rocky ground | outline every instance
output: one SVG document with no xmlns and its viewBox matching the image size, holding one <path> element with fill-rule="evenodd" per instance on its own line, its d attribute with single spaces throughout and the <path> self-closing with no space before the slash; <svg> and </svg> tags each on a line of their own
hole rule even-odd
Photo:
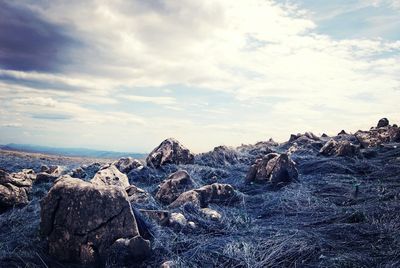
<svg viewBox="0 0 400 268">
<path fill-rule="evenodd" d="M 333 137 L 315 135 L 310 133 L 292 135 L 286 143 L 278 144 L 272 140 L 234 148 L 219 146 L 210 152 L 194 155 L 174 139 L 167 139 L 152 151 L 145 161 L 128 158 L 91 164 L 97 160 L 63 158 L 6 152 L 0 152 L 0 242 L 0 267 L 82 267 L 86 266 L 129 267 L 400 267 L 400 129 L 395 125 L 389 125 L 388 119 L 381 119 L 375 128 L 348 134 L 344 131 Z"/>
</svg>

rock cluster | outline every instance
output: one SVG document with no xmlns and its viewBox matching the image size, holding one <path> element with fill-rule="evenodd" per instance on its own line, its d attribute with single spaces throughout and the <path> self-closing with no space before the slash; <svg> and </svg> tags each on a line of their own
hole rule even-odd
<svg viewBox="0 0 400 268">
<path fill-rule="evenodd" d="M 359 147 L 346 140 L 336 141 L 334 139 L 330 139 L 321 149 L 319 152 L 321 155 L 328 156 L 350 156 L 350 157 L 354 156 L 359 155 Z"/>
<path fill-rule="evenodd" d="M 226 184 L 215 183 L 210 185 L 206 185 L 197 189 L 192 190 L 182 193 L 175 201 L 171 203 L 169 207 L 173 208 L 181 206 L 185 204 L 190 203 L 198 207 L 203 207 L 201 208 L 207 207 L 209 203 L 228 204 L 234 203 L 234 202 L 238 201 L 238 196 L 232 185 Z"/>
<path fill-rule="evenodd" d="M 10 174 L 0 169 L 0 212 L 6 209 L 14 206 L 18 206 L 27 204 L 29 200 L 28 195 L 31 189 L 33 183 L 36 178 L 34 171 L 30 169 L 25 169 L 20 172 Z"/>
<path fill-rule="evenodd" d="M 192 164 L 194 161 L 194 155 L 186 148 L 182 145 L 176 140 L 171 138 L 165 140 L 157 147 L 147 156 L 146 161 L 147 165 L 156 168 L 166 164 Z"/>
<path fill-rule="evenodd" d="M 247 174 L 246 178 L 246 182 L 267 182 L 271 183 L 275 185 L 287 183 L 297 180 L 298 176 L 298 172 L 296 168 L 295 163 L 291 160 L 287 154 L 270 153 L 262 158 L 256 160 L 254 164 L 250 168 Z"/>
<path fill-rule="evenodd" d="M 41 167 L 41 172 L 36 175 L 36 176 L 35 184 L 45 183 L 54 182 L 57 178 L 63 174 L 63 169 L 59 166 L 54 165 L 52 166 L 45 166 L 45 165 Z"/>
<path fill-rule="evenodd" d="M 150 242 L 141 237 L 126 193 L 121 187 L 102 184 L 97 185 L 67 176 L 62 176 L 50 190 L 48 194 L 41 202 L 41 216 L 40 229 L 48 244 L 49 254 L 61 261 L 77 262 L 84 264 L 96 264 L 103 263 L 114 250 L 127 253 L 132 260 L 146 257 L 150 251 Z"/>
<path fill-rule="evenodd" d="M 127 174 L 131 171 L 138 168 L 142 168 L 143 167 L 142 163 L 138 160 L 131 157 L 123 157 L 125 158 L 121 158 L 113 163 L 114 166 L 121 172 L 125 174 Z"/>
<path fill-rule="evenodd" d="M 155 196 L 157 200 L 164 204 L 169 204 L 176 200 L 182 193 L 193 188 L 194 187 L 194 183 L 187 171 L 183 170 L 180 170 L 168 176 L 168 178 L 160 184 L 159 189 Z"/>
<path fill-rule="evenodd" d="M 387 126 L 376 128 L 374 128 L 368 131 L 356 131 L 355 136 L 358 140 L 360 144 L 363 148 L 369 148 L 378 146 L 384 143 L 393 142 L 400 142 L 400 129 L 399 127 L 387 125 Z"/>
</svg>

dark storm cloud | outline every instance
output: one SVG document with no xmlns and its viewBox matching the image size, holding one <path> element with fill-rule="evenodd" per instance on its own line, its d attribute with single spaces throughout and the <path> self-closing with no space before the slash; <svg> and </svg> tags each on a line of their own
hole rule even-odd
<svg viewBox="0 0 400 268">
<path fill-rule="evenodd" d="M 7 69 L 25 71 L 34 71 L 57 72 L 65 61 L 63 54 L 68 47 L 74 43 L 73 39 L 67 35 L 65 27 L 51 23 L 39 17 L 39 15 L 28 9 L 23 7 L 11 4 L 11 2 L 0 0 L 0 67 Z"/>
</svg>

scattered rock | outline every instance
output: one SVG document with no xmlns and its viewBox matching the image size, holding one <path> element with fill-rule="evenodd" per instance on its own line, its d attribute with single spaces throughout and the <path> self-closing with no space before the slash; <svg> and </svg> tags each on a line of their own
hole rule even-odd
<svg viewBox="0 0 400 268">
<path fill-rule="evenodd" d="M 255 163 L 250 168 L 246 177 L 246 182 L 261 182 L 265 181 L 276 185 L 284 183 L 288 183 L 293 181 L 297 181 L 298 176 L 298 172 L 295 166 L 295 163 L 291 160 L 287 154 L 283 154 L 271 153 L 260 159 L 257 159 Z"/>
<path fill-rule="evenodd" d="M 205 207 L 206 205 L 203 201 L 201 194 L 195 190 L 191 190 L 181 194 L 176 200 L 169 205 L 170 208 L 174 208 L 179 207 L 185 204 L 190 203 L 198 207 Z"/>
<path fill-rule="evenodd" d="M 338 134 L 338 136 L 341 135 L 348 135 L 348 132 L 347 134 L 345 130 L 341 130 Z"/>
<path fill-rule="evenodd" d="M 157 168 L 163 165 L 168 164 L 192 164 L 194 161 L 194 155 L 186 148 L 181 145 L 176 139 L 170 138 L 165 140 L 157 147 L 147 156 L 146 161 L 147 165 L 153 167 Z"/>
<path fill-rule="evenodd" d="M 125 189 L 128 195 L 128 198 L 130 202 L 137 203 L 143 203 L 147 201 L 150 197 L 150 195 L 144 190 L 134 185 L 131 185 L 126 188 Z"/>
<path fill-rule="evenodd" d="M 174 202 L 170 204 L 170 207 L 173 208 L 181 206 L 185 204 L 190 203 L 198 207 L 206 207 L 209 203 L 228 204 L 233 203 L 239 201 L 238 196 L 234 189 L 231 185 L 227 184 L 214 183 L 214 184 L 204 186 L 197 189 L 188 191 L 181 194 Z"/>
<path fill-rule="evenodd" d="M 127 174 L 132 170 L 134 169 L 141 168 L 143 167 L 142 163 L 138 160 L 131 157 L 123 157 L 125 158 L 121 158 L 113 163 L 117 168 L 120 172 Z"/>
<path fill-rule="evenodd" d="M 383 118 L 379 120 L 377 124 L 377 128 L 380 128 L 389 126 L 389 120 L 387 118 Z"/>
<path fill-rule="evenodd" d="M 155 196 L 157 200 L 158 200 L 164 204 L 170 204 L 179 197 L 179 195 L 188 190 L 193 189 L 194 183 L 187 171 L 183 170 L 180 170 L 168 176 L 168 178 L 160 184 L 159 189 Z"/>
<path fill-rule="evenodd" d="M 359 147 L 353 144 L 346 140 L 338 141 L 333 140 L 335 139 L 330 139 L 321 149 L 319 152 L 321 155 L 328 156 L 350 156 L 350 157 L 354 156 L 359 155 Z"/>
<path fill-rule="evenodd" d="M 215 221 L 220 221 L 221 217 L 222 217 L 220 213 L 215 210 L 208 208 L 203 208 L 202 207 L 201 212 L 205 218 Z"/>
<path fill-rule="evenodd" d="M 41 172 L 36 175 L 35 185 L 36 184 L 37 184 L 53 182 L 59 177 L 63 174 L 64 170 L 59 166 L 55 165 L 48 166 L 44 165 L 42 165 L 41 170 Z"/>
<path fill-rule="evenodd" d="M 93 178 L 96 173 L 100 170 L 102 166 L 101 164 L 96 162 L 97 163 L 95 163 L 88 165 L 84 165 L 80 167 L 75 169 L 70 173 L 71 175 L 71 177 L 83 179 L 82 180 L 88 181 Z"/>
<path fill-rule="evenodd" d="M 166 210 L 153 210 L 139 209 L 140 213 L 153 220 L 159 224 L 159 225 L 164 226 L 168 225 L 169 223 L 170 216 L 170 212 Z"/>
<path fill-rule="evenodd" d="M 113 261 L 119 266 L 126 266 L 122 264 L 131 264 L 136 263 L 141 260 L 151 255 L 151 250 L 150 241 L 145 239 L 139 235 L 132 238 L 120 238 L 116 240 L 108 250 L 108 254 Z"/>
<path fill-rule="evenodd" d="M 309 140 L 314 141 L 318 141 L 321 139 L 313 133 L 311 132 L 306 132 L 303 134 L 300 133 L 296 134 L 291 134 L 291 135 L 288 142 L 290 143 L 295 141 L 299 139 L 305 140 L 307 141 Z"/>
<path fill-rule="evenodd" d="M 378 146 L 385 143 L 394 142 L 400 142 L 400 128 L 391 126 L 387 126 L 385 127 L 384 127 L 372 129 L 368 131 L 358 131 L 354 134 L 358 140 L 363 148 L 369 148 Z"/>
<path fill-rule="evenodd" d="M 56 182 L 47 195 L 41 202 L 41 218 L 40 227 L 41 233 L 48 243 L 49 254 L 61 261 L 74 262 L 86 264 L 104 263 L 113 247 L 119 248 L 123 246 L 124 252 L 128 252 L 132 259 L 139 259 L 146 256 L 150 249 L 149 241 L 144 241 L 140 237 L 135 218 L 125 191 L 117 186 L 103 184 L 97 185 L 67 176 L 63 176 Z"/>
<path fill-rule="evenodd" d="M 10 207 L 14 206 L 18 206 L 27 204 L 29 200 L 28 195 L 31 189 L 32 184 L 36 177 L 34 171 L 30 169 L 25 169 L 20 172 L 10 174 L 0 169 L 0 212 Z"/>
<path fill-rule="evenodd" d="M 100 169 L 96 174 L 91 181 L 93 184 L 102 185 L 111 185 L 120 186 L 124 188 L 124 189 L 128 187 L 130 184 L 127 176 L 119 171 L 115 166 L 111 164 L 112 165 L 107 165 Z"/>
<path fill-rule="evenodd" d="M 165 262 L 161 264 L 160 268 L 176 268 L 177 266 L 175 262 L 173 261 L 165 261 Z"/>
</svg>

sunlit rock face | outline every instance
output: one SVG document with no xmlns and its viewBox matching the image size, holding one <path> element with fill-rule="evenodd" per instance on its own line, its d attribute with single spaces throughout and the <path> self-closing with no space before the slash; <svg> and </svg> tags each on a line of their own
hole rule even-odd
<svg viewBox="0 0 400 268">
<path fill-rule="evenodd" d="M 40 227 L 41 233 L 47 242 L 50 255 L 61 261 L 74 262 L 85 264 L 103 263 L 110 253 L 110 248 L 117 247 L 131 252 L 131 256 L 136 256 L 138 259 L 147 255 L 150 249 L 149 242 L 141 238 L 137 226 L 126 192 L 121 187 L 115 186 L 97 185 L 67 176 L 63 176 L 56 182 L 47 195 L 41 202 L 41 218 Z"/>
<path fill-rule="evenodd" d="M 171 138 L 165 140 L 157 147 L 147 156 L 146 161 L 147 165 L 156 168 L 166 164 L 192 164 L 194 161 L 194 155 L 186 148 L 182 145 L 176 140 Z"/>
</svg>

